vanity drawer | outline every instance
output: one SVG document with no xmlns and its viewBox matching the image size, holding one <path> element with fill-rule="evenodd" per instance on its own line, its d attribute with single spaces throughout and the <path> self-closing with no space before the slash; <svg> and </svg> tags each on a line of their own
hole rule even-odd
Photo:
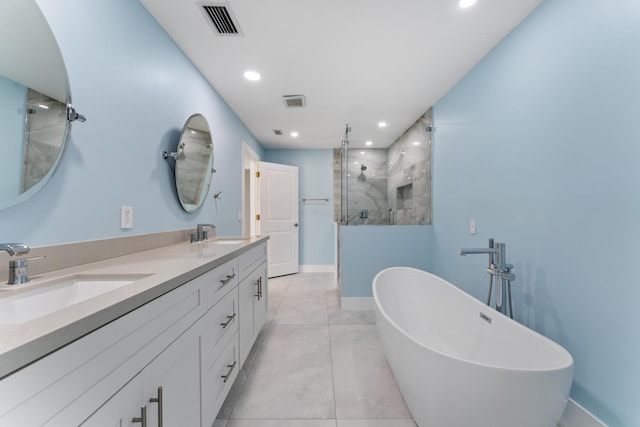
<svg viewBox="0 0 640 427">
<path fill-rule="evenodd" d="M 203 425 L 212 425 L 230 389 L 238 374 L 240 367 L 238 345 L 238 336 L 236 332 L 223 349 L 217 359 L 211 362 L 203 360 L 202 403 L 202 407 Z"/>
<path fill-rule="evenodd" d="M 224 295 L 237 286 L 239 282 L 238 267 L 238 262 L 236 258 L 221 265 L 210 271 L 205 274 L 207 282 L 206 294 L 209 307 L 213 307 Z"/>
<path fill-rule="evenodd" d="M 238 329 L 239 316 L 238 307 L 238 293 L 236 287 L 234 290 L 228 293 L 211 309 L 205 314 L 201 320 L 202 325 L 203 349 L 203 360 L 211 362 L 217 358 L 217 355 L 227 342 L 229 337 L 233 335 Z"/>
<path fill-rule="evenodd" d="M 267 254 L 267 246 L 266 242 L 265 242 L 241 254 L 238 258 L 239 259 L 240 281 L 242 280 L 254 271 L 260 264 L 266 260 Z"/>
</svg>

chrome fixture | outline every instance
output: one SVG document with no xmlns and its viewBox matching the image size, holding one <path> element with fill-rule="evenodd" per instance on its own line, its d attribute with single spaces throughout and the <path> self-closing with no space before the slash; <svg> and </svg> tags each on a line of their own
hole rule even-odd
<svg viewBox="0 0 640 427">
<path fill-rule="evenodd" d="M 361 171 L 359 177 L 358 175 L 357 180 L 360 182 L 364 182 L 366 181 L 366 177 L 364 173 L 367 169 L 367 166 L 363 164 L 362 164 L 360 168 Z"/>
<path fill-rule="evenodd" d="M 490 274 L 489 292 L 487 302 L 490 306 L 494 279 L 496 279 L 495 309 L 506 315 L 506 304 L 503 297 L 507 293 L 509 309 L 509 315 L 513 320 L 513 309 L 511 291 L 511 281 L 515 280 L 515 276 L 511 271 L 514 265 L 506 263 L 506 243 L 495 243 L 493 238 L 490 238 L 488 248 L 465 248 L 459 249 L 459 255 L 484 254 L 489 254 L 489 265 L 486 271 Z"/>
<path fill-rule="evenodd" d="M 32 258 L 11 259 L 9 263 L 9 278 L 7 284 L 11 285 L 25 283 L 29 281 L 28 272 L 28 261 L 32 259 L 38 259 L 44 257 L 36 257 Z M 6 252 L 11 256 L 19 255 L 18 256 L 27 254 L 30 250 L 29 246 L 23 243 L 0 243 L 0 249 Z"/>
<path fill-rule="evenodd" d="M 86 117 L 83 115 L 78 113 L 75 108 L 71 104 L 67 104 L 66 112 L 68 121 L 71 122 L 75 121 L 84 122 L 86 121 Z"/>
<path fill-rule="evenodd" d="M 30 250 L 29 246 L 23 243 L 0 243 L 0 250 L 7 252 L 10 256 L 27 254 Z"/>
<path fill-rule="evenodd" d="M 192 244 L 194 242 L 203 241 L 208 239 L 208 231 L 204 230 L 205 227 L 209 227 L 213 229 L 215 229 L 216 228 L 214 224 L 197 224 L 196 232 L 191 234 L 191 240 Z"/>
<path fill-rule="evenodd" d="M 9 276 L 7 284 L 11 285 L 27 283 L 30 280 L 28 270 L 28 261 L 44 258 L 44 256 L 37 256 L 39 257 L 23 258 L 10 260 L 9 265 Z"/>
</svg>

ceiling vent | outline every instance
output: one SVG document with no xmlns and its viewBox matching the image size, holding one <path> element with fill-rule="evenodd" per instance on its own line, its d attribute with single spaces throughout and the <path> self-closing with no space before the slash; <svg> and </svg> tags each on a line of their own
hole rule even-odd
<svg viewBox="0 0 640 427">
<path fill-rule="evenodd" d="M 241 30 L 236 18 L 227 2 L 208 2 L 199 4 L 207 20 L 215 29 L 218 35 L 225 36 L 243 36 L 242 30 Z"/>
<path fill-rule="evenodd" d="M 298 108 L 305 107 L 306 105 L 306 101 L 304 95 L 286 95 L 282 97 L 286 108 Z"/>
<path fill-rule="evenodd" d="M 280 129 L 274 129 L 273 131 L 276 136 L 281 136 L 283 133 L 284 132 Z"/>
</svg>

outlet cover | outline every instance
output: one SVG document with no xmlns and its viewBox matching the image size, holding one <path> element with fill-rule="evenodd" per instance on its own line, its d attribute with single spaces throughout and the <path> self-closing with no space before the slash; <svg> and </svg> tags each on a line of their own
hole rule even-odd
<svg viewBox="0 0 640 427">
<path fill-rule="evenodd" d="M 133 207 L 131 206 L 122 206 L 121 209 L 121 228 L 124 229 L 132 229 L 133 227 Z"/>
</svg>

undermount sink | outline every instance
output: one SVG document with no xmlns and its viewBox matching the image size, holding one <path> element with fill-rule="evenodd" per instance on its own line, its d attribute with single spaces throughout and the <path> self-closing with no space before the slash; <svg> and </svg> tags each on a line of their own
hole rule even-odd
<svg viewBox="0 0 640 427">
<path fill-rule="evenodd" d="M 238 244 L 243 243 L 245 242 L 244 238 L 243 240 L 235 239 L 219 239 L 221 240 L 216 240 L 212 241 L 212 243 L 217 244 Z"/>
<path fill-rule="evenodd" d="M 0 325 L 11 325 L 24 323 L 45 315 L 52 313 L 126 285 L 130 284 L 148 275 L 77 275 L 66 278 L 38 285 L 32 289 L 17 289 L 15 295 L 11 291 L 7 291 L 0 295 L 5 296 L 0 299 Z"/>
</svg>

